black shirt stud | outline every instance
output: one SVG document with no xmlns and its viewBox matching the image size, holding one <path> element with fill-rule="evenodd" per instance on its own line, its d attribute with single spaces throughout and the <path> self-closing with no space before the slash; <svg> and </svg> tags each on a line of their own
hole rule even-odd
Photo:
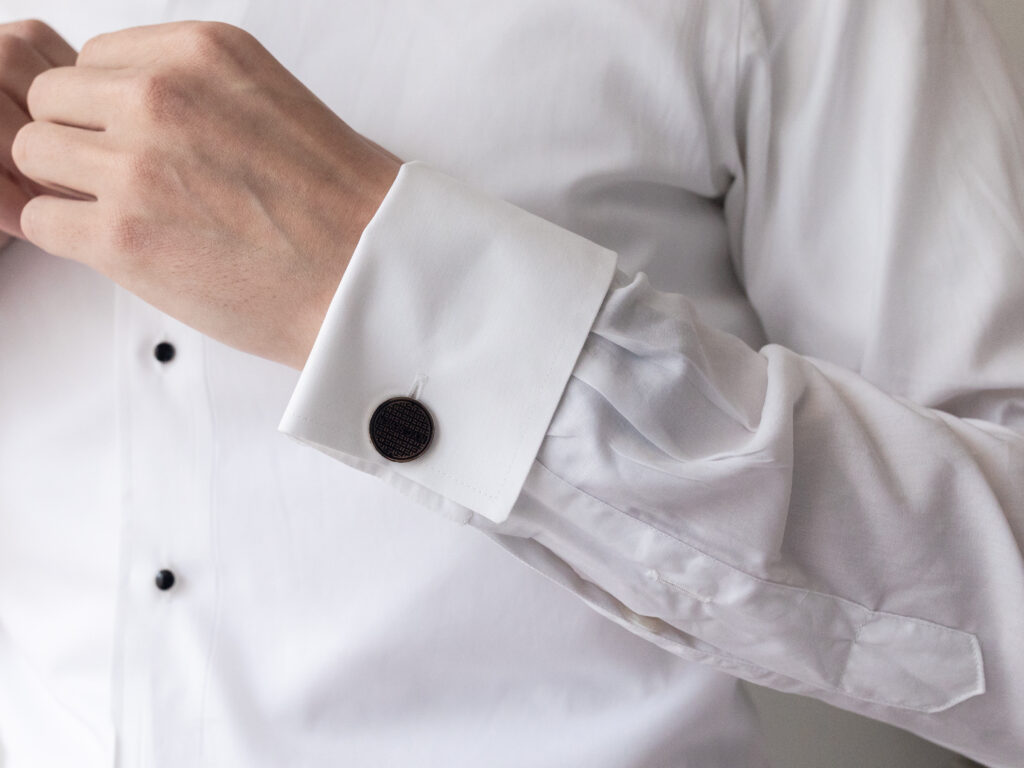
<svg viewBox="0 0 1024 768">
<path fill-rule="evenodd" d="M 369 436 L 376 450 L 386 459 L 397 462 L 404 462 L 412 460 L 424 453 L 430 444 L 433 434 L 433 421 L 428 411 L 419 401 L 409 397 L 395 397 L 385 401 L 376 408 L 369 422 Z"/>
<path fill-rule="evenodd" d="M 176 580 L 173 572 L 165 569 L 166 570 L 161 570 L 156 574 L 155 583 L 158 589 L 162 591 L 170 590 L 174 585 Z"/>
<path fill-rule="evenodd" d="M 160 363 L 167 363 L 173 360 L 176 352 L 175 347 L 170 343 L 165 341 L 157 344 L 154 349 L 154 356 Z"/>
</svg>

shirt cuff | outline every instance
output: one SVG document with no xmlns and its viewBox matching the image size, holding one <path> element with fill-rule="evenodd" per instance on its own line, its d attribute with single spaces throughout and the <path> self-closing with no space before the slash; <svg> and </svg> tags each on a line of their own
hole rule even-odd
<svg viewBox="0 0 1024 768">
<path fill-rule="evenodd" d="M 487 195 L 420 162 L 406 162 L 355 249 L 279 425 L 279 430 L 345 463 L 379 477 L 426 506 L 464 524 L 476 512 L 498 524 L 508 518 L 615 272 L 616 254 L 511 204 Z M 431 445 L 419 458 L 398 464 L 381 457 L 370 440 L 369 421 L 378 404 L 394 396 L 414 396 L 429 410 L 435 426 Z"/>
</svg>

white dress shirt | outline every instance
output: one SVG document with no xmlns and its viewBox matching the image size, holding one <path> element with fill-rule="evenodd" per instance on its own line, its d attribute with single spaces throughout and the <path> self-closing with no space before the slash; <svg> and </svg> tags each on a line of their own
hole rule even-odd
<svg viewBox="0 0 1024 768">
<path fill-rule="evenodd" d="M 131 2 L 86 9 L 66 0 L 2 1 L 4 17 L 41 16 L 76 44 L 106 29 L 205 15 L 246 27 L 350 124 L 408 161 L 361 240 L 302 374 L 212 342 L 85 269 L 17 242 L 0 257 L 0 766 L 595 766 L 765 766 L 758 734 L 735 677 L 813 697 L 902 727 L 998 768 L 1024 765 L 1024 315 L 1024 115 L 988 28 L 969 1 L 809 0 L 438 2 Z M 430 410 L 438 429 L 426 454 L 405 464 L 386 462 L 369 443 L 367 419 L 384 398 L 413 394 Z M 177 576 L 166 592 L 153 583 L 161 568 Z M 152 353 L 161 340 L 177 351 L 163 364 Z"/>
</svg>

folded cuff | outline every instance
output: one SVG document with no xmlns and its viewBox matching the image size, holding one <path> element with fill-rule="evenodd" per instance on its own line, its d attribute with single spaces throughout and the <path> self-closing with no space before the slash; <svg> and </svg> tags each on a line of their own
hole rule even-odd
<svg viewBox="0 0 1024 768">
<path fill-rule="evenodd" d="M 498 524 L 508 518 L 613 277 L 616 254 L 511 204 L 489 196 L 422 163 L 406 163 L 361 238 L 330 305 L 317 338 L 280 423 L 279 430 L 350 465 L 378 476 L 435 511 L 465 523 L 474 511 Z M 435 429 L 429 448 L 414 460 L 397 464 L 382 457 L 370 441 L 369 421 L 377 405 L 394 396 L 415 396 L 431 414 Z"/>
</svg>

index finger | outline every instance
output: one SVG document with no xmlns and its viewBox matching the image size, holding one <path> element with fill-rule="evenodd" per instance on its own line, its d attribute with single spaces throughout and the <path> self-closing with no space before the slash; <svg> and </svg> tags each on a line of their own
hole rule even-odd
<svg viewBox="0 0 1024 768">
<path fill-rule="evenodd" d="M 238 28 L 219 22 L 181 21 L 134 27 L 99 35 L 87 40 L 77 58 L 77 64 L 97 68 L 141 67 L 174 57 L 185 55 L 202 55 L 220 47 L 244 33 Z"/>
<path fill-rule="evenodd" d="M 125 86 L 131 82 L 136 70 L 128 69 L 109 70 L 78 66 L 52 68 L 40 74 L 34 79 L 27 95 L 27 106 L 32 119 L 95 130 L 104 130 L 130 93 Z"/>
</svg>

